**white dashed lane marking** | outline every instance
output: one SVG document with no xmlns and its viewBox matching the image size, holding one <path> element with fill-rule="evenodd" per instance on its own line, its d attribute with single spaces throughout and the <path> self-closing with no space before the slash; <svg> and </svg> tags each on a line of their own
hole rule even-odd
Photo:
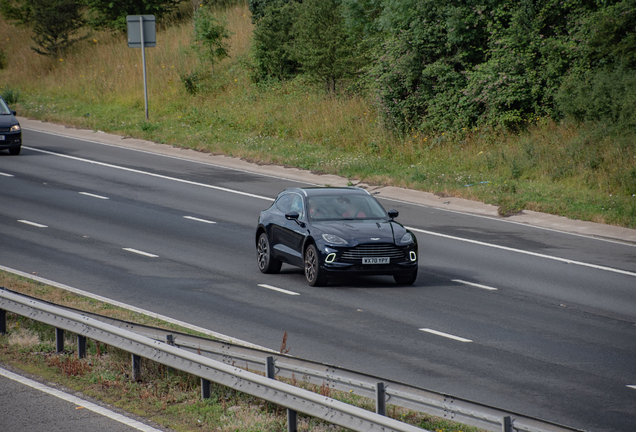
<svg viewBox="0 0 636 432">
<path fill-rule="evenodd" d="M 14 175 L 6 173 L 4 173 L 0 172 L 0 176 L 10 177 L 14 177 Z"/>
<path fill-rule="evenodd" d="M 636 390 L 636 385 L 627 385 L 627 387 L 631 388 Z"/>
<path fill-rule="evenodd" d="M 141 255 L 149 257 L 156 258 L 160 256 L 153 254 L 135 249 L 131 248 L 123 248 L 123 250 L 124 250 Z"/>
<path fill-rule="evenodd" d="M 492 287 L 491 287 L 484 285 L 474 283 L 456 279 L 455 279 L 451 281 L 454 282 L 463 284 L 476 287 L 483 289 L 495 291 L 499 289 Z"/>
<path fill-rule="evenodd" d="M 102 196 L 85 192 L 78 192 L 83 195 L 100 199 L 104 200 L 108 200 L 110 198 Z"/>
<path fill-rule="evenodd" d="M 461 337 L 438 331 L 427 328 L 422 328 L 418 330 L 448 338 L 462 342 L 473 342 L 472 340 L 466 339 Z"/>
<path fill-rule="evenodd" d="M 18 222 L 26 224 L 37 227 L 43 228 L 47 228 L 48 226 L 41 224 L 25 220 L 18 220 Z"/>
<path fill-rule="evenodd" d="M 258 286 L 271 290 L 277 291 L 283 293 L 290 295 L 299 295 L 301 294 L 291 291 L 290 291 L 280 288 L 275 287 L 270 285 L 264 284 L 259 284 Z"/>
<path fill-rule="evenodd" d="M 184 216 L 184 218 L 195 221 L 211 224 L 216 224 L 216 222 L 199 218 L 194 217 L 190 216 Z"/>
</svg>

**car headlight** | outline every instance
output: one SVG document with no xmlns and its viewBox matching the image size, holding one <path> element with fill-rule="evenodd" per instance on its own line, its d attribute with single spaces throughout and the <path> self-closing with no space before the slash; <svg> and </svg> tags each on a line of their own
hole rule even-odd
<svg viewBox="0 0 636 432">
<path fill-rule="evenodd" d="M 331 244 L 343 245 L 347 244 L 347 241 L 338 236 L 331 234 L 323 234 L 322 236 L 325 241 Z"/>
<path fill-rule="evenodd" d="M 414 241 L 413 235 L 410 233 L 408 232 L 404 234 L 400 240 L 401 245 L 402 244 L 406 244 L 413 243 Z"/>
<path fill-rule="evenodd" d="M 13 125 L 12 127 L 11 125 L 10 131 L 13 132 L 17 132 L 21 130 L 21 129 L 20 125 Z"/>
</svg>

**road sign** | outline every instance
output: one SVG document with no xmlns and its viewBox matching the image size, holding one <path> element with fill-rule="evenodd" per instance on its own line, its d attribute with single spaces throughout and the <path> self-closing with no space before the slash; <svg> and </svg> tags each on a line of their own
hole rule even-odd
<svg viewBox="0 0 636 432">
<path fill-rule="evenodd" d="M 142 48 L 142 39 L 145 47 L 156 47 L 156 32 L 155 15 L 132 15 L 127 17 L 127 24 L 128 46 L 131 48 Z M 141 29 L 142 25 L 143 27 L 143 35 Z"/>
<path fill-rule="evenodd" d="M 145 109 L 145 117 L 148 121 L 148 102 L 147 85 L 146 72 L 145 51 L 145 47 L 156 47 L 156 36 L 155 15 L 133 15 L 127 17 L 128 46 L 132 48 L 142 48 L 143 77 L 144 83 Z"/>
</svg>

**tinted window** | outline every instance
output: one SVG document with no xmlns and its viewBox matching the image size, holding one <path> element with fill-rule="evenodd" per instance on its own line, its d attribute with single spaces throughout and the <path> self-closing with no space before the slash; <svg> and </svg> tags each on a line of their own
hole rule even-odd
<svg viewBox="0 0 636 432">
<path fill-rule="evenodd" d="M 7 115 L 7 114 L 11 114 L 11 111 L 4 100 L 2 99 L 0 99 L 0 114 Z"/>
<path fill-rule="evenodd" d="M 280 196 L 276 202 L 277 207 L 283 214 L 287 214 L 293 212 L 297 212 L 302 217 L 304 214 L 302 197 L 295 193 L 288 193 Z"/>
<path fill-rule="evenodd" d="M 344 195 L 339 195 L 317 196 L 308 198 L 308 211 L 309 217 L 313 220 L 345 220 L 386 219 L 387 215 L 383 207 L 372 197 L 368 195 Z"/>
</svg>

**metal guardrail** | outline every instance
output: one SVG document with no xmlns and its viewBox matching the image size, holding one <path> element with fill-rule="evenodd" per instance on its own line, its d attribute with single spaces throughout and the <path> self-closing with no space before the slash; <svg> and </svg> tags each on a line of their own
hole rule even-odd
<svg viewBox="0 0 636 432">
<path fill-rule="evenodd" d="M 383 430 L 423 430 L 392 420 L 410 429 L 401 429 L 379 423 L 377 417 L 386 418 L 363 410 L 355 416 L 344 411 L 339 411 L 331 404 L 322 404 L 316 409 L 316 397 L 323 402 L 334 400 L 308 392 L 313 396 L 291 406 L 290 401 L 297 399 L 296 392 L 306 391 L 290 385 L 278 383 L 296 390 L 284 394 L 282 389 L 271 387 L 272 380 L 256 375 L 260 380 L 241 382 L 252 371 L 267 372 L 267 357 L 273 357 L 277 375 L 327 386 L 333 390 L 350 392 L 378 400 L 378 384 L 383 384 L 383 394 L 387 403 L 494 432 L 572 432 L 580 430 L 440 393 L 369 375 L 334 366 L 289 356 L 157 328 L 131 323 L 59 306 L 53 306 L 39 300 L 0 289 L 0 309 L 23 315 L 136 354 L 131 348 L 140 346 L 139 337 L 146 341 L 138 355 L 262 398 L 274 403 L 356 430 L 366 431 L 378 426 Z M 232 373 L 224 369 L 205 376 L 201 375 L 202 370 L 209 371 L 211 366 L 203 366 L 201 357 L 230 369 Z M 172 350 L 197 358 L 196 364 L 185 370 L 182 366 L 188 362 L 192 365 L 192 357 L 178 360 Z M 262 379 L 270 384 L 266 391 L 260 391 L 256 394 L 246 390 L 263 387 Z M 127 342 L 115 330 L 136 336 Z M 61 313 L 75 315 L 73 323 Z M 98 337 L 108 333 L 108 341 Z M 307 408 L 311 404 L 315 409 L 309 413 Z M 108 330 L 102 330 L 101 325 L 107 326 Z M 343 418 L 350 416 L 345 425 Z M 273 392 L 277 398 L 269 399 Z M 173 364 L 164 363 L 170 358 Z M 172 346 L 164 344 L 167 339 Z M 164 348 L 172 349 L 163 353 Z M 345 404 L 350 410 L 355 408 Z"/>
</svg>

